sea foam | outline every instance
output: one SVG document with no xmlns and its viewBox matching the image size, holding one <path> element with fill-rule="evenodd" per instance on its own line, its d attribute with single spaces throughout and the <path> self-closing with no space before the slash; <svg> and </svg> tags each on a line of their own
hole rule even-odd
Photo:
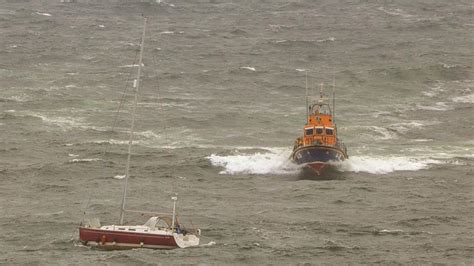
<svg viewBox="0 0 474 266">
<path fill-rule="evenodd" d="M 452 98 L 452 101 L 460 103 L 474 103 L 474 94 L 469 94 L 471 95 L 460 96 Z"/>
<path fill-rule="evenodd" d="M 252 71 L 256 71 L 255 67 L 247 66 L 242 66 L 244 67 L 240 67 L 240 69 L 244 69 Z"/>
<path fill-rule="evenodd" d="M 217 155 L 213 154 L 207 157 L 211 162 L 215 166 L 223 167 L 225 169 L 220 172 L 220 174 L 283 174 L 294 173 L 297 168 L 288 160 L 290 153 L 288 150 L 278 149 L 274 149 L 267 152 L 259 152 L 251 154 L 223 155 Z"/>
<path fill-rule="evenodd" d="M 292 163 L 289 159 L 291 152 L 286 149 L 281 148 L 269 150 L 268 152 L 258 152 L 251 154 L 225 155 L 217 155 L 213 154 L 207 157 L 214 166 L 222 167 L 225 169 L 219 172 L 221 174 L 295 174 L 299 172 L 300 167 Z M 417 157 L 387 156 L 351 156 L 348 160 L 334 164 L 339 171 L 346 172 L 362 172 L 374 174 L 386 174 L 397 171 L 415 171 L 428 168 L 432 165 L 446 163 L 446 161 Z"/>
<path fill-rule="evenodd" d="M 68 161 L 71 163 L 84 163 L 93 162 L 102 161 L 102 159 L 100 158 L 85 158 L 83 159 L 73 159 Z"/>
<path fill-rule="evenodd" d="M 36 12 L 34 12 L 38 15 L 39 15 L 51 17 L 52 15 L 48 13 Z"/>
<path fill-rule="evenodd" d="M 433 164 L 440 164 L 444 162 L 432 159 L 422 158 L 399 157 L 395 156 L 386 157 L 378 156 L 352 156 L 348 159 L 339 164 L 339 170 L 343 171 L 354 172 L 364 172 L 374 174 L 385 174 L 397 171 L 415 171 L 428 168 Z"/>
</svg>

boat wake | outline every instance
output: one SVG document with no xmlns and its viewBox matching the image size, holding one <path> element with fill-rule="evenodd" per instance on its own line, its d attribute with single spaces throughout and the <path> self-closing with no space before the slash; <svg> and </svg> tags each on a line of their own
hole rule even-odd
<svg viewBox="0 0 474 266">
<path fill-rule="evenodd" d="M 363 172 L 373 174 L 386 174 L 397 171 L 416 171 L 429 168 L 431 165 L 438 164 L 443 164 L 443 161 L 431 159 L 423 158 L 397 157 L 358 156 L 351 156 L 348 160 L 344 161 L 339 164 L 338 170 L 345 172 Z"/>
<path fill-rule="evenodd" d="M 214 166 L 222 167 L 225 169 L 219 172 L 222 174 L 286 174 L 297 173 L 299 168 L 288 160 L 291 151 L 281 148 L 270 149 L 268 152 L 258 152 L 251 154 L 219 155 L 213 154 L 205 158 L 209 159 Z"/>
<path fill-rule="evenodd" d="M 219 155 L 213 154 L 207 157 L 214 166 L 225 168 L 218 173 L 223 174 L 295 174 L 299 172 L 301 167 L 294 164 L 288 159 L 292 151 L 282 148 L 274 148 L 264 152 L 258 152 L 250 154 Z M 449 163 L 445 160 L 434 159 L 419 157 L 387 156 L 350 156 L 349 159 L 339 163 L 335 163 L 336 169 L 341 172 L 353 172 L 358 173 L 360 172 L 374 174 L 386 174 L 398 171 L 416 171 L 429 168 L 434 165 Z"/>
</svg>

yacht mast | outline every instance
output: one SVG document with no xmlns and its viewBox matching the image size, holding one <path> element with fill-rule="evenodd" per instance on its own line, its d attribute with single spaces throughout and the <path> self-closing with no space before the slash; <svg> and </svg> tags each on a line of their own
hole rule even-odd
<svg viewBox="0 0 474 266">
<path fill-rule="evenodd" d="M 145 17 L 144 21 L 142 37 L 140 46 L 140 50 L 138 66 L 137 75 L 136 79 L 134 81 L 133 85 L 135 93 L 134 94 L 134 100 L 132 112 L 132 119 L 130 131 L 129 135 L 128 150 L 126 167 L 125 180 L 120 216 L 120 225 L 123 224 L 125 208 L 125 202 L 126 198 L 130 167 L 131 151 L 135 123 L 136 109 L 138 100 L 138 96 L 140 79 L 143 53 L 146 27 L 147 20 Z"/>
</svg>

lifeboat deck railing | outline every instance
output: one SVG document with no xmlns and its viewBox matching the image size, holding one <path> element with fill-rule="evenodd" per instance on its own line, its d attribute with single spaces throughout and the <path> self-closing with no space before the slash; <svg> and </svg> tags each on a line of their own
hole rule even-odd
<svg viewBox="0 0 474 266">
<path fill-rule="evenodd" d="M 341 150 L 347 155 L 347 150 L 346 146 L 344 142 L 338 138 L 336 139 L 336 143 L 334 144 L 327 144 L 322 142 L 321 139 L 310 139 L 309 143 L 305 143 L 302 137 L 299 137 L 299 138 L 295 140 L 295 142 L 293 150 L 295 150 L 301 147 L 308 146 L 320 145 L 331 146 L 337 148 Z"/>
</svg>

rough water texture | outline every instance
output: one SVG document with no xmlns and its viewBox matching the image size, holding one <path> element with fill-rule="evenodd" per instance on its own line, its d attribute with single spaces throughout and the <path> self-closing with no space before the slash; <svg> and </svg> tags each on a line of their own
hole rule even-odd
<svg viewBox="0 0 474 266">
<path fill-rule="evenodd" d="M 115 1 L 77 1 L 69 4 L 58 1 L 0 1 L 0 22 L 0 264 L 238 264 L 452 264 L 474 264 L 473 195 L 473 26 L 472 2 L 467 0 L 333 1 L 294 1 L 171 0 L 156 4 Z M 138 45 L 142 27 L 142 13 L 149 17 L 149 28 L 145 45 L 144 76 L 138 105 L 136 142 L 133 150 L 128 208 L 142 210 L 171 211 L 173 192 L 179 193 L 179 210 L 185 221 L 203 229 L 200 247 L 181 250 L 140 250 L 103 252 L 79 245 L 77 227 L 84 217 L 100 217 L 103 223 L 118 223 L 131 104 L 131 75 L 136 69 Z M 301 133 L 305 118 L 305 68 L 311 90 L 318 91 L 320 83 L 331 84 L 334 71 L 337 85 L 337 119 L 340 137 L 346 142 L 350 157 L 329 179 L 319 180 L 298 174 L 298 168 L 287 161 L 295 138 Z M 129 222 L 144 223 L 147 217 L 127 216 Z M 118 120 L 115 115 L 126 87 L 126 95 Z"/>
</svg>

